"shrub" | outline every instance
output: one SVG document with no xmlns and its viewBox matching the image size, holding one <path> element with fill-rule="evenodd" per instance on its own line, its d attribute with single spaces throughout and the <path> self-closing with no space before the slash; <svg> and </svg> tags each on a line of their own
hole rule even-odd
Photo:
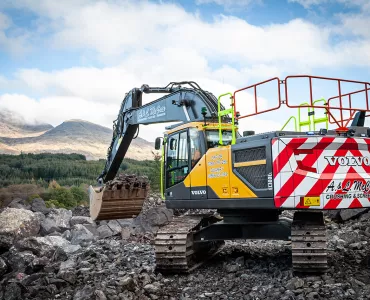
<svg viewBox="0 0 370 300">
<path fill-rule="evenodd" d="M 77 205 L 79 205 L 88 201 L 88 195 L 86 191 L 81 187 L 72 186 L 70 190 Z"/>
<path fill-rule="evenodd" d="M 55 200 L 61 204 L 64 205 L 65 208 L 69 209 L 74 208 L 77 204 L 76 200 L 74 198 L 72 193 L 69 189 L 62 187 L 59 188 L 51 189 L 50 192 L 51 199 Z"/>
<path fill-rule="evenodd" d="M 28 203 L 31 203 L 34 199 L 39 198 L 41 198 L 39 194 L 33 194 L 29 196 L 27 200 Z"/>
<path fill-rule="evenodd" d="M 56 200 L 47 200 L 49 201 L 45 201 L 46 207 L 49 208 L 67 208 L 62 204 L 60 203 Z"/>
</svg>

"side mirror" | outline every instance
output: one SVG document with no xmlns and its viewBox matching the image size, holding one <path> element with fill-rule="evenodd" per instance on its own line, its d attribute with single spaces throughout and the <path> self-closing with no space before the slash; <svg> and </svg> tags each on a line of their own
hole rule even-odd
<svg viewBox="0 0 370 300">
<path fill-rule="evenodd" d="M 170 150 L 176 150 L 177 142 L 177 140 L 175 139 L 171 139 L 170 144 Z"/>
<path fill-rule="evenodd" d="M 255 131 L 243 131 L 243 137 L 254 135 L 255 135 Z"/>
<path fill-rule="evenodd" d="M 161 137 L 157 137 L 155 140 L 155 148 L 156 150 L 160 150 L 161 148 L 161 140 L 162 138 Z"/>
</svg>

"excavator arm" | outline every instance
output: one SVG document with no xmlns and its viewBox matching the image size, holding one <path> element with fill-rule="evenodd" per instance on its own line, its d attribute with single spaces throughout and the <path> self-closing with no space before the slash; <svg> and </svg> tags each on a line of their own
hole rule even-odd
<svg viewBox="0 0 370 300">
<path fill-rule="evenodd" d="M 188 122 L 208 120 L 218 120 L 218 99 L 212 94 L 203 90 L 194 82 L 172 82 L 165 87 L 151 87 L 144 85 L 140 88 L 135 88 L 128 92 L 122 102 L 118 116 L 113 125 L 113 137 L 108 150 L 106 164 L 103 171 L 98 178 L 99 184 L 104 186 L 97 189 L 90 186 L 89 190 L 90 198 L 90 215 L 95 220 L 102 220 L 128 218 L 139 214 L 147 194 L 148 185 L 145 180 L 128 176 L 116 176 L 122 162 L 132 141 L 138 133 L 139 125 L 173 122 Z M 142 105 L 142 95 L 151 93 L 160 93 L 165 95 L 145 105 Z M 225 109 L 221 104 L 220 109 Z"/>
<path fill-rule="evenodd" d="M 194 82 L 173 82 L 165 87 L 151 87 L 144 85 L 140 88 L 134 88 L 127 94 L 122 102 L 118 117 L 114 123 L 113 130 L 113 138 L 107 154 L 107 161 L 104 169 L 98 180 L 101 184 L 111 180 L 115 177 L 131 143 L 139 129 L 139 125 L 146 125 L 160 123 L 201 121 L 205 118 L 217 118 L 217 99 L 210 93 L 203 90 Z M 165 93 L 166 95 L 145 105 L 142 105 L 142 99 L 143 93 L 147 94 L 154 93 Z M 201 112 L 204 106 L 207 109 L 204 117 Z M 183 87 L 186 83 L 191 88 Z"/>
</svg>

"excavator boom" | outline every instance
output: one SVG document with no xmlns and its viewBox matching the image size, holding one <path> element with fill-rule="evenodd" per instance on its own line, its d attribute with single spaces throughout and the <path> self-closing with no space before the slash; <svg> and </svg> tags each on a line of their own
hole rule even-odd
<svg viewBox="0 0 370 300">
<path fill-rule="evenodd" d="M 176 122 L 187 122 L 202 121 L 208 119 L 217 119 L 218 102 L 215 96 L 208 92 L 203 90 L 194 82 L 187 82 L 171 82 L 165 87 L 151 87 L 145 84 L 140 88 L 135 88 L 128 92 L 122 102 L 118 116 L 114 122 L 113 131 L 113 137 L 107 155 L 107 159 L 105 167 L 98 179 L 100 185 L 105 184 L 104 188 L 94 188 L 90 186 L 90 211 L 92 218 L 98 220 L 116 218 L 130 218 L 140 212 L 149 187 L 148 182 L 142 179 L 138 180 L 123 178 L 115 178 L 122 162 L 132 141 L 138 131 L 140 125 L 146 125 L 159 123 Z M 157 93 L 165 95 L 147 104 L 142 105 L 142 98 L 143 94 Z M 184 87 L 185 84 L 190 87 Z"/>
<path fill-rule="evenodd" d="M 116 175 L 123 159 L 138 129 L 140 124 L 144 125 L 171 122 L 183 122 L 202 121 L 204 117 L 201 113 L 202 108 L 206 107 L 208 113 L 205 118 L 217 118 L 217 100 L 214 95 L 201 89 L 195 82 L 173 82 L 165 87 L 151 87 L 144 85 L 140 88 L 134 88 L 128 93 L 122 102 L 119 114 L 114 124 L 114 130 L 112 142 L 108 150 L 107 160 L 105 168 L 99 178 L 100 182 L 104 183 L 113 179 Z M 167 94 L 145 105 L 142 105 L 142 93 L 148 94 L 153 93 Z M 185 84 L 190 85 L 190 88 L 182 87 Z"/>
</svg>

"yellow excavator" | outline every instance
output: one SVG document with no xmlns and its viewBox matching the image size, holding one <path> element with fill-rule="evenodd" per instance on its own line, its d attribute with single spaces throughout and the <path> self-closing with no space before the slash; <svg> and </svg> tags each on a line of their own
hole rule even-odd
<svg viewBox="0 0 370 300">
<path fill-rule="evenodd" d="M 176 217 L 168 224 L 160 228 L 155 238 L 156 266 L 160 272 L 190 272 L 220 250 L 225 240 L 244 239 L 267 239 L 292 241 L 292 270 L 299 272 L 326 272 L 327 266 L 326 230 L 322 211 L 331 209 L 370 207 L 370 129 L 364 126 L 366 114 L 370 112 L 369 105 L 343 105 L 342 98 L 363 93 L 367 104 L 370 90 L 370 83 L 358 82 L 365 88 L 345 94 L 341 93 L 340 87 L 346 80 L 319 77 L 323 80 L 337 80 L 339 89 L 330 99 L 318 102 L 312 98 L 312 86 L 309 101 L 299 106 L 293 104 L 288 95 L 288 82 L 291 76 L 282 80 L 275 78 L 217 97 L 202 89 L 194 82 L 173 82 L 162 88 L 145 86 L 134 88 L 125 96 L 113 128 L 114 132 L 105 167 L 98 179 L 100 187 L 90 187 L 90 213 L 93 220 L 104 220 L 130 218 L 139 214 L 149 189 L 149 183 L 141 178 L 116 176 L 122 161 L 140 125 L 159 123 L 179 122 L 166 128 L 165 136 L 155 139 L 155 149 L 162 151 L 161 172 L 161 188 L 166 207 L 174 209 L 216 209 L 218 214 L 195 214 Z M 283 105 L 292 108 L 309 108 L 309 124 L 331 123 L 339 125 L 337 129 L 320 128 L 304 132 L 280 130 L 257 134 L 251 131 L 238 132 L 239 119 L 279 109 Z M 276 82 L 279 92 L 277 105 L 272 108 L 258 111 L 256 88 L 267 82 Z M 242 90 L 255 96 L 256 112 L 242 116 L 236 110 L 236 98 Z M 142 96 L 149 93 L 160 93 L 165 95 L 146 105 L 142 105 Z M 325 110 L 326 118 L 315 119 L 314 110 L 319 108 Z M 282 210 L 294 210 L 293 220 L 281 216 Z M 230 97 L 230 108 L 226 108 L 220 103 L 223 97 Z M 334 111 L 350 113 L 346 119 L 342 113 L 337 116 Z M 312 76 L 300 75 L 296 77 L 308 77 L 312 83 Z M 300 126 L 308 123 L 300 120 Z M 285 89 L 284 99 L 280 92 Z M 339 99 L 340 105 L 332 104 Z"/>
</svg>

